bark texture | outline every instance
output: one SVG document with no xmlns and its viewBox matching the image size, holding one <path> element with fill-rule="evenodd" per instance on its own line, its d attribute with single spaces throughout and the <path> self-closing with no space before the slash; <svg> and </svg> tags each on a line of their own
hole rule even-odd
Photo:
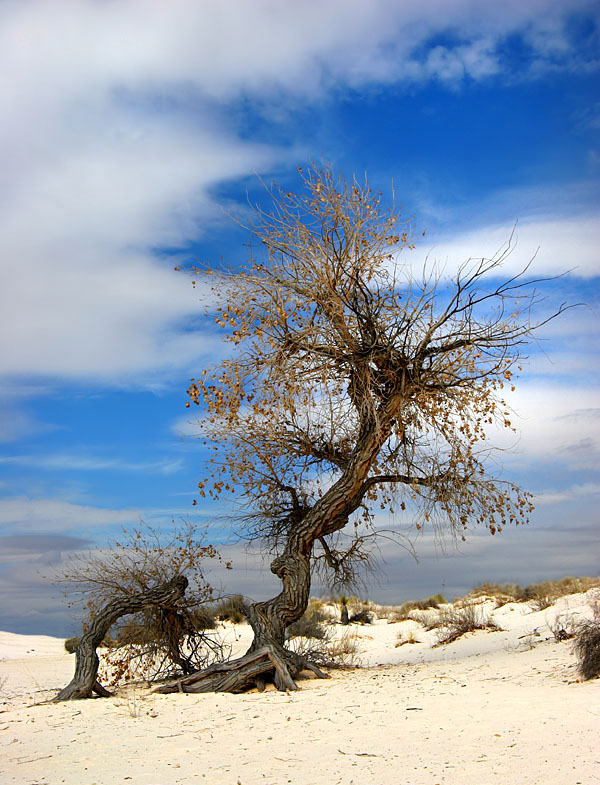
<svg viewBox="0 0 600 785">
<path fill-rule="evenodd" d="M 125 615 L 137 612 L 149 606 L 172 608 L 184 595 L 189 582 L 185 576 L 179 575 L 168 582 L 144 592 L 115 600 L 107 604 L 97 615 L 87 631 L 82 637 L 76 653 L 76 666 L 74 676 L 70 683 L 57 694 L 53 701 L 59 701 L 91 697 L 93 693 L 106 697 L 112 694 L 97 681 L 99 659 L 96 650 L 116 620 Z"/>
</svg>

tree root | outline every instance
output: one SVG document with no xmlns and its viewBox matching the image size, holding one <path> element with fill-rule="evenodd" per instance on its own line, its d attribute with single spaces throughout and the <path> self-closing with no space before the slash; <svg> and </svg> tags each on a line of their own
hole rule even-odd
<svg viewBox="0 0 600 785">
<path fill-rule="evenodd" d="M 315 665 L 291 652 L 278 651 L 274 646 L 265 646 L 247 653 L 243 657 L 224 663 L 220 663 L 165 685 L 155 688 L 153 692 L 164 694 L 178 692 L 202 693 L 213 692 L 241 693 L 255 686 L 262 692 L 270 676 L 278 690 L 285 691 L 294 691 L 298 689 L 294 679 L 301 670 L 308 669 L 320 678 L 326 679 L 330 677 Z"/>
</svg>

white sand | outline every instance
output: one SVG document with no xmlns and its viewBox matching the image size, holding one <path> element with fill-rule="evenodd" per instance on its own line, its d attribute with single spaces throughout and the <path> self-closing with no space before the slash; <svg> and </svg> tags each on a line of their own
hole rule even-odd
<svg viewBox="0 0 600 785">
<path fill-rule="evenodd" d="M 356 630 L 363 669 L 333 672 L 331 681 L 305 680 L 297 693 L 193 694 L 156 695 L 139 686 L 121 690 L 115 697 L 54 704 L 30 705 L 55 694 L 72 676 L 75 656 L 64 653 L 62 641 L 39 636 L 25 637 L 0 632 L 0 746 L 0 784 L 163 785 L 206 783 L 210 785 L 351 785 L 488 785 L 598 785 L 600 777 L 600 680 L 579 683 L 570 641 L 556 643 L 547 626 L 559 613 L 588 613 L 585 595 L 572 595 L 551 608 L 534 614 L 526 604 L 511 604 L 496 611 L 492 617 L 505 631 L 471 633 L 446 647 L 429 648 L 436 634 L 419 632 L 420 643 L 395 648 L 398 632 L 421 628 L 410 621 L 392 625 L 383 620 Z M 246 624 L 226 628 L 237 650 L 243 650 L 250 637 Z"/>
</svg>

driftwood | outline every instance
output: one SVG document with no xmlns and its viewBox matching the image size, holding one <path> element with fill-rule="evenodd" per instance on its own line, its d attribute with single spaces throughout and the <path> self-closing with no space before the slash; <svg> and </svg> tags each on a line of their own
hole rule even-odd
<svg viewBox="0 0 600 785">
<path fill-rule="evenodd" d="M 298 689 L 286 661 L 287 657 L 279 653 L 274 646 L 263 646 L 233 661 L 215 664 L 203 670 L 152 690 L 161 694 L 179 692 L 201 693 L 210 692 L 242 692 L 254 686 L 263 691 L 266 678 L 274 672 L 273 682 L 278 689 L 284 691 L 294 691 Z M 302 666 L 313 671 L 320 679 L 330 677 L 312 664 L 303 661 Z"/>
<path fill-rule="evenodd" d="M 137 612 L 149 606 L 171 607 L 184 596 L 189 580 L 184 576 L 180 575 L 167 582 L 147 591 L 117 599 L 109 603 L 97 614 L 89 628 L 82 637 L 76 652 L 76 666 L 74 676 L 70 683 L 57 694 L 53 701 L 59 701 L 91 697 L 93 692 L 105 698 L 112 694 L 97 681 L 99 659 L 96 650 L 116 620 L 125 615 Z"/>
</svg>

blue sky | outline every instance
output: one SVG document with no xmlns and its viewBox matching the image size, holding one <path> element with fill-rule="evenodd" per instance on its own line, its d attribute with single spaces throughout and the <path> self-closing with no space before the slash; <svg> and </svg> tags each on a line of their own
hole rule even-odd
<svg viewBox="0 0 600 785">
<path fill-rule="evenodd" d="M 0 140 L 0 498 L 0 629 L 61 634 L 75 629 L 61 596 L 43 578 L 71 552 L 105 545 L 107 539 L 142 519 L 161 527 L 185 515 L 211 524 L 210 538 L 235 560 L 233 573 L 213 572 L 213 580 L 259 599 L 277 587 L 258 559 L 233 542 L 224 507 L 191 507 L 203 459 L 185 408 L 187 380 L 223 351 L 220 338 L 202 317 L 198 293 L 174 265 L 223 258 L 233 267 L 244 263 L 246 234 L 226 216 L 247 210 L 247 197 L 265 199 L 258 177 L 295 188 L 297 167 L 322 156 L 348 177 L 368 173 L 371 184 L 389 195 L 392 182 L 404 214 L 426 233 L 411 256 L 419 268 L 427 254 L 452 269 L 470 256 L 490 254 L 506 241 L 517 220 L 517 245 L 506 268 L 511 272 L 535 255 L 535 275 L 570 274 L 549 286 L 539 314 L 565 301 L 587 303 L 544 328 L 511 402 L 520 416 L 521 438 L 504 460 L 504 472 L 536 494 L 533 524 L 494 538 L 477 531 L 458 552 L 449 543 L 445 555 L 429 534 L 417 542 L 418 564 L 401 551 L 384 545 L 381 578 L 364 591 L 377 600 L 396 602 L 441 590 L 452 596 L 483 580 L 528 582 L 570 574 L 597 574 L 600 446 L 598 352 L 600 273 L 600 173 L 599 8 L 588 0 L 506 0 L 502 4 L 473 0 L 373 0 L 237 1 L 96 0 L 6 1 L 0 4 Z"/>
</svg>

